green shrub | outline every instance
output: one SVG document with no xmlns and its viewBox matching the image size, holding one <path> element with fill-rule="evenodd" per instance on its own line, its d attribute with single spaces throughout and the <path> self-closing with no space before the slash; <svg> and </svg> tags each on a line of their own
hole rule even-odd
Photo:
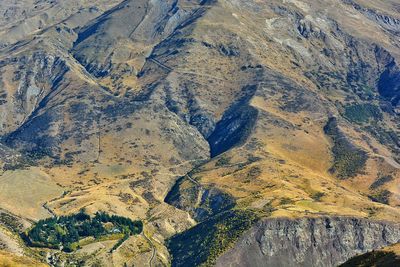
<svg viewBox="0 0 400 267">
<path fill-rule="evenodd" d="M 393 180 L 393 177 L 389 175 L 384 176 L 378 178 L 378 179 L 371 184 L 370 189 L 374 189 L 373 190 L 378 188 L 385 184 L 385 183 L 389 182 Z"/>
<path fill-rule="evenodd" d="M 377 120 L 381 120 L 383 117 L 381 112 L 378 106 L 371 104 L 352 104 L 354 105 L 346 106 L 345 109 L 345 117 L 351 121 L 357 123 L 365 123 L 369 121 L 371 119 Z"/>
<path fill-rule="evenodd" d="M 258 220 L 258 215 L 251 211 L 239 210 L 231 210 L 218 214 L 210 219 L 201 223 L 190 229 L 174 236 L 167 241 L 167 246 L 172 256 L 172 266 L 213 266 L 217 257 L 234 244 L 238 238 Z"/>
<path fill-rule="evenodd" d="M 221 155 L 221 156 L 217 161 L 215 164 L 216 167 L 220 167 L 225 166 L 230 164 L 230 162 L 231 158 L 226 156 L 227 155 Z"/>
<path fill-rule="evenodd" d="M 372 201 L 384 204 L 389 204 L 389 199 L 392 193 L 390 191 L 386 190 L 380 190 L 382 191 L 378 191 L 368 196 Z"/>
<path fill-rule="evenodd" d="M 325 193 L 321 192 L 316 192 L 312 194 L 311 197 L 312 199 L 316 201 L 320 201 L 323 196 L 325 196 Z"/>
<path fill-rule="evenodd" d="M 340 179 L 345 179 L 353 177 L 357 175 L 364 167 L 368 158 L 367 153 L 361 149 L 353 145 L 339 129 L 337 125 L 336 118 L 331 118 L 328 122 L 324 129 L 325 133 L 332 138 L 334 144 L 332 148 L 332 152 L 334 157 L 334 162 L 330 170 L 333 173 Z"/>
<path fill-rule="evenodd" d="M 281 198 L 280 203 L 280 205 L 287 205 L 292 204 L 295 202 L 291 199 L 286 197 L 282 197 L 284 198 Z"/>
</svg>

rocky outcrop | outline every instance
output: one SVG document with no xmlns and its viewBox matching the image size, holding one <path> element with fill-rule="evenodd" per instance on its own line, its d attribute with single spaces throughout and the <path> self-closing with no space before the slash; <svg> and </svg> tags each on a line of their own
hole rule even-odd
<svg viewBox="0 0 400 267">
<path fill-rule="evenodd" d="M 336 266 L 356 255 L 399 242 L 400 238 L 400 224 L 345 217 L 325 217 L 321 218 L 304 218 L 292 220 L 283 218 L 271 219 L 265 219 L 259 222 L 254 226 L 237 242 L 235 246 L 220 257 L 217 262 L 217 266 L 269 266 L 278 267 L 305 266 L 309 267 L 314 266 Z"/>
<path fill-rule="evenodd" d="M 65 74 L 70 70 L 65 61 L 60 57 L 41 50 L 39 50 L 32 53 L 18 56 L 0 61 L 0 123 L 3 127 L 0 128 L 0 134 L 4 134 L 13 130 L 21 126 L 36 110 L 42 106 L 47 95 L 56 90 L 60 83 L 64 78 Z M 6 72 L 11 72 L 9 69 L 12 69 L 12 76 L 8 76 Z M 8 83 L 17 86 L 14 90 Z M 11 121 L 14 123 L 7 123 Z"/>
<path fill-rule="evenodd" d="M 351 5 L 357 10 L 363 14 L 370 19 L 377 22 L 380 26 L 387 30 L 397 33 L 400 31 L 400 19 L 396 18 L 393 17 L 387 14 L 382 13 L 372 9 L 364 7 L 352 0 L 344 0 L 342 1 L 346 4 Z"/>
<path fill-rule="evenodd" d="M 165 198 L 165 202 L 178 208 L 189 212 L 194 219 L 199 222 L 203 221 L 219 213 L 232 208 L 235 204 L 235 200 L 230 195 L 215 188 L 206 188 L 199 184 L 192 178 L 188 179 L 188 175 L 179 179 Z"/>
<path fill-rule="evenodd" d="M 189 18 L 190 12 L 186 12 L 178 6 L 178 1 L 174 0 L 168 1 L 160 1 L 156 0 L 148 1 L 134 1 L 128 0 L 122 2 L 112 9 L 106 12 L 88 25 L 78 32 L 78 38 L 75 43 L 73 51 L 75 58 L 86 68 L 89 73 L 98 78 L 104 77 L 111 74 L 115 76 L 126 74 L 135 75 L 139 70 L 132 70 L 132 66 L 126 63 L 118 63 L 126 60 L 126 54 L 131 55 L 132 51 L 126 51 L 126 47 L 123 45 L 132 41 L 143 46 L 147 46 L 151 47 L 169 35 L 182 23 Z M 113 40 L 124 40 L 117 43 Z M 119 64 L 123 65 L 118 69 Z"/>
</svg>

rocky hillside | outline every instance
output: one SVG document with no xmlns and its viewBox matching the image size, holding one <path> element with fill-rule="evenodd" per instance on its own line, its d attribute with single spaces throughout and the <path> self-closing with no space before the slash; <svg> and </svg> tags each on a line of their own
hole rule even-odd
<svg viewBox="0 0 400 267">
<path fill-rule="evenodd" d="M 233 248 L 223 254 L 217 261 L 217 266 L 336 266 L 355 255 L 397 242 L 400 238 L 399 225 L 382 222 L 372 222 L 362 219 L 342 217 L 323 217 L 319 218 L 304 218 L 295 220 L 281 219 L 262 220 L 258 223 L 241 238 Z"/>
<path fill-rule="evenodd" d="M 399 118 L 400 112 L 400 5 L 394 0 L 182 0 L 70 0 L 5 0 L 0 3 L 0 158 L 1 175 L 0 206 L 8 214 L 25 222 L 20 232 L 39 219 L 76 213 L 83 208 L 90 215 L 100 211 L 144 221 L 144 234 L 130 237 L 111 253 L 112 241 L 101 241 L 86 245 L 71 255 L 53 250 L 47 254 L 19 243 L 19 252 L 45 262 L 96 264 L 101 266 L 160 265 L 185 266 L 189 265 L 332 266 L 342 263 L 351 257 L 399 241 L 397 223 L 400 218 L 400 156 Z M 286 247 L 284 255 L 273 251 Z M 314 242 L 311 238 L 317 235 L 324 237 Z M 3 222 L 5 229 L 10 229 L 9 222 Z M 188 246 L 187 240 L 194 240 L 192 246 Z"/>
</svg>

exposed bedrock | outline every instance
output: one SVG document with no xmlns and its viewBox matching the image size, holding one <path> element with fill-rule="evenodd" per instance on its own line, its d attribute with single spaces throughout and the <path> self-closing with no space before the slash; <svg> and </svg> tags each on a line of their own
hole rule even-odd
<svg viewBox="0 0 400 267">
<path fill-rule="evenodd" d="M 336 266 L 356 255 L 399 242 L 400 238 L 400 224 L 367 220 L 363 219 L 346 217 L 322 217 L 318 218 L 287 219 L 283 218 L 261 220 L 242 236 L 233 248 L 226 252 L 218 258 L 216 266 L 250 266 L 279 267 L 304 266 L 311 267 Z"/>
</svg>

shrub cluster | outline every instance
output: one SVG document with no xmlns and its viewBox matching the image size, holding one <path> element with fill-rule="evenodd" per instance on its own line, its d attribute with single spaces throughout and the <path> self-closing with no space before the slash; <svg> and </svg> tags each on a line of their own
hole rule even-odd
<svg viewBox="0 0 400 267">
<path fill-rule="evenodd" d="M 353 177 L 357 175 L 364 167 L 368 158 L 367 153 L 363 150 L 353 145 L 339 129 L 335 118 L 331 118 L 327 124 L 324 129 L 325 133 L 332 138 L 334 144 L 332 150 L 334 157 L 334 161 L 333 165 L 330 170 L 333 173 L 340 179 L 345 179 Z"/>
</svg>

